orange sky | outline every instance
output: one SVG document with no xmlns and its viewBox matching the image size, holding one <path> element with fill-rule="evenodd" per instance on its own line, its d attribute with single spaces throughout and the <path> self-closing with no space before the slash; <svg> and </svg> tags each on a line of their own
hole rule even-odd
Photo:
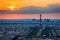
<svg viewBox="0 0 60 40">
<path fill-rule="evenodd" d="M 40 15 L 38 14 L 0 14 L 0 19 L 39 19 Z M 46 18 L 51 19 L 60 19 L 60 14 L 42 14 L 42 18 L 45 19 L 45 18 L 48 19 Z"/>
<path fill-rule="evenodd" d="M 10 6 L 13 6 L 15 11 L 15 9 L 17 9 L 28 6 L 35 6 L 42 7 L 46 7 L 50 4 L 60 4 L 60 0 L 0 0 L 0 10 L 10 10 Z M 30 18 L 37 18 L 38 19 L 39 18 L 39 14 L 0 14 L 0 19 L 17 19 Z M 42 18 L 49 18 L 56 19 L 60 19 L 60 14 L 42 14 Z"/>
<path fill-rule="evenodd" d="M 48 5 L 49 4 L 60 4 L 60 0 L 0 0 L 0 6 L 1 4 L 0 9 L 1 10 L 5 10 L 9 9 L 9 6 L 14 6 L 15 8 L 16 9 L 27 6 L 36 6 L 40 7 L 40 6 L 44 7 Z"/>
</svg>

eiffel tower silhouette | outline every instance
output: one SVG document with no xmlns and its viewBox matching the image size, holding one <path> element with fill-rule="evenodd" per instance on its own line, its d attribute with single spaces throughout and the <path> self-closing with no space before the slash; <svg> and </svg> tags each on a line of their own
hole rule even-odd
<svg viewBox="0 0 60 40">
<path fill-rule="evenodd" d="M 56 32 L 55 28 L 49 25 L 50 26 L 47 25 L 42 31 L 40 37 L 41 38 L 55 38 L 54 33 L 53 35 L 53 31 L 56 35 L 56 37 L 58 37 L 58 33 Z M 36 28 L 32 28 L 32 29 L 31 33 L 30 30 L 27 35 L 26 35 L 20 40 L 23 40 L 23 38 L 30 37 L 32 37 L 32 35 L 35 36 L 40 29 L 41 28 L 42 29 L 43 28 L 41 22 L 42 21 L 41 18 L 41 13 L 40 15 L 40 25 L 39 23 L 40 26 Z M 18 35 L 13 38 L 11 39 L 14 40 L 15 40 L 19 37 L 21 36 Z M 34 30 L 37 29 L 37 31 Z"/>
</svg>

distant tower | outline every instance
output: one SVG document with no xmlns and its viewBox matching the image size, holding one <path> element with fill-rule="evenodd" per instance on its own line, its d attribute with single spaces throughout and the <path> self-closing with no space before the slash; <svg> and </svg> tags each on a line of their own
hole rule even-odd
<svg viewBox="0 0 60 40">
<path fill-rule="evenodd" d="M 41 13 L 40 15 L 40 26 L 41 24 Z"/>
<path fill-rule="evenodd" d="M 41 30 L 42 28 L 42 15 L 40 13 L 40 24 L 39 25 Z"/>
</svg>

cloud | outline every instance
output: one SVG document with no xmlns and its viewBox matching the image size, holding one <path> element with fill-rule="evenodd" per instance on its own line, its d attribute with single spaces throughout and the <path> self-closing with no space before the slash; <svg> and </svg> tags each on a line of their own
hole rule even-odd
<svg viewBox="0 0 60 40">
<path fill-rule="evenodd" d="M 22 8 L 16 12 L 15 11 L 15 13 L 19 12 L 17 13 L 60 13 L 60 5 L 58 4 L 50 4 L 50 6 L 49 4 L 47 8 L 43 7 L 30 6 Z"/>
<path fill-rule="evenodd" d="M 0 10 L 0 14 L 2 14 L 5 13 L 3 14 L 7 13 L 11 13 L 11 11 L 9 10 Z"/>
<path fill-rule="evenodd" d="M 24 13 L 22 14 L 29 13 L 60 13 L 60 5 L 58 4 L 51 4 L 49 5 L 47 6 L 49 7 L 40 7 L 32 6 L 24 7 L 19 10 L 12 11 L 12 13 Z M 0 13 L 11 13 L 11 11 L 7 10 L 0 10 Z"/>
<path fill-rule="evenodd" d="M 53 5 L 49 5 L 48 8 L 48 13 L 60 13 L 60 5 L 59 4 L 55 4 Z"/>
<path fill-rule="evenodd" d="M 9 11 L 6 10 L 0 10 L 0 13 L 5 13 Z"/>
<path fill-rule="evenodd" d="M 21 10 L 19 10 L 19 13 L 43 13 L 45 10 L 45 8 L 37 7 L 34 6 L 31 6 L 27 7 L 21 8 Z"/>
</svg>

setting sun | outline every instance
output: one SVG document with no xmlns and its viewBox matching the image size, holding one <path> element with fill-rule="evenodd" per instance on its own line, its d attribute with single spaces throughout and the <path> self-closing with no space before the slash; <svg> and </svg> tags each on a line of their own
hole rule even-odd
<svg viewBox="0 0 60 40">
<path fill-rule="evenodd" d="M 15 10 L 13 9 L 16 7 L 12 6 L 7 7 L 11 10 Z"/>
</svg>

